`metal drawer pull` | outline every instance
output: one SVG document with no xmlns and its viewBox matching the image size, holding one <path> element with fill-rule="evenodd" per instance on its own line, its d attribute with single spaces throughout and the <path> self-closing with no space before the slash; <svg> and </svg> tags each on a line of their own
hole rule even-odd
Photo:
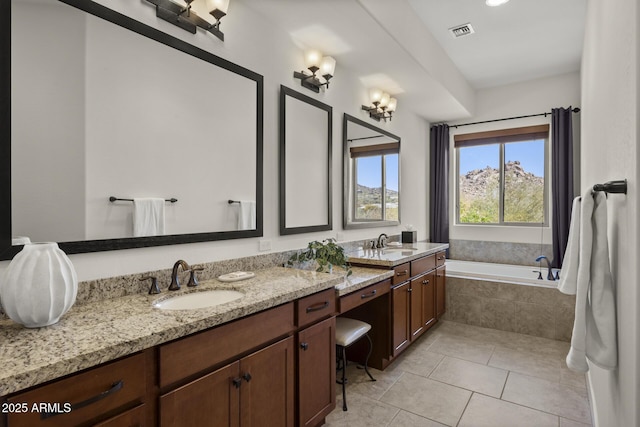
<svg viewBox="0 0 640 427">
<path fill-rule="evenodd" d="M 410 288 L 406 291 L 410 293 L 411 291 L 412 293 L 412 288 Z"/>
<path fill-rule="evenodd" d="M 251 381 L 252 377 L 250 373 L 246 373 L 242 375 L 242 377 L 247 383 Z"/>
<path fill-rule="evenodd" d="M 110 389 L 88 399 L 78 403 L 71 404 L 70 412 L 77 410 L 92 404 L 99 401 L 120 390 L 123 388 L 124 384 L 123 380 L 120 380 L 112 385 Z M 57 415 L 63 414 L 66 412 L 43 412 L 41 415 L 41 419 L 45 419 L 50 418 Z"/>
<path fill-rule="evenodd" d="M 401 272 L 397 272 L 396 275 L 399 276 L 407 275 L 408 274 L 408 270 L 405 270 Z"/>
<path fill-rule="evenodd" d="M 238 389 L 240 388 L 242 381 L 242 379 L 240 378 L 236 378 L 232 379 L 232 384 Z"/>
<path fill-rule="evenodd" d="M 311 306 L 306 308 L 306 312 L 308 313 L 321 310 L 327 308 L 329 305 L 329 301 L 324 301 L 326 302 L 319 304 L 321 305 Z"/>
<path fill-rule="evenodd" d="M 301 342 L 303 343 L 300 343 L 300 347 L 305 351 L 308 349 L 309 345 L 309 344 L 305 342 Z"/>
<path fill-rule="evenodd" d="M 423 280 L 422 283 L 426 285 L 427 284 L 429 284 L 429 280 Z"/>
<path fill-rule="evenodd" d="M 361 295 L 361 299 L 364 299 L 372 297 L 376 295 L 377 291 L 377 290 L 373 289 L 369 294 L 363 294 Z"/>
</svg>

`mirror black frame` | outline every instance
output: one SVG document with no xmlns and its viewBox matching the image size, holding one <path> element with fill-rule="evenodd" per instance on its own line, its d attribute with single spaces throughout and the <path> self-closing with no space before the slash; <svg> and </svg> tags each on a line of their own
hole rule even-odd
<svg viewBox="0 0 640 427">
<path fill-rule="evenodd" d="M 354 123 L 391 138 L 396 139 L 401 147 L 401 138 L 398 136 L 348 114 L 344 112 L 343 121 L 343 225 L 344 229 L 356 229 L 371 228 L 391 226 L 396 226 L 400 225 L 400 205 L 398 208 L 398 221 L 393 221 L 385 220 L 361 222 L 349 222 L 349 208 L 350 204 L 349 195 L 349 184 L 350 180 L 348 136 L 347 134 L 349 122 Z M 399 175 L 401 171 L 400 162 L 401 164 L 400 150 L 398 159 L 399 165 L 398 171 Z M 400 175 L 398 178 L 398 191 L 400 194 L 401 182 Z"/>
<path fill-rule="evenodd" d="M 308 96 L 282 85 L 280 86 L 279 132 L 279 189 L 280 211 L 280 235 L 287 235 L 321 231 L 332 230 L 332 138 L 332 121 L 333 111 L 332 107 Z M 286 227 L 286 118 L 286 99 L 287 95 L 327 112 L 327 143 L 328 147 L 327 154 L 327 224 L 292 227 Z"/>
<path fill-rule="evenodd" d="M 59 242 L 59 246 L 65 253 L 72 254 L 202 242 L 263 236 L 263 105 L 264 89 L 263 76 L 163 32 L 90 0 L 58 0 L 64 3 L 148 38 L 256 82 L 256 229 L 250 230 L 211 232 L 157 236 L 63 242 Z M 22 249 L 21 245 L 12 246 L 11 179 L 11 18 L 11 1 L 0 1 L 0 75 L 0 161 L 0 247 L 0 260 L 9 260 Z"/>
</svg>

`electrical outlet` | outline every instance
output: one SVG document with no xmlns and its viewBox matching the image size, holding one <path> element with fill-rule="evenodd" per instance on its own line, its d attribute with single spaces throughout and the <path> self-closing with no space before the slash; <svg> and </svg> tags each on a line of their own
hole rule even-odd
<svg viewBox="0 0 640 427">
<path fill-rule="evenodd" d="M 267 251 L 271 250 L 271 241 L 269 240 L 260 240 L 259 243 L 259 251 Z"/>
</svg>

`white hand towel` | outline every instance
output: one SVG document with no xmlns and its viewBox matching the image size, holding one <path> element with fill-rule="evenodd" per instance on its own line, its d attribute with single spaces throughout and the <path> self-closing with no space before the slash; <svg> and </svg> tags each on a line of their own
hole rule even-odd
<svg viewBox="0 0 640 427">
<path fill-rule="evenodd" d="M 563 293 L 576 295 L 575 317 L 570 350 L 566 360 L 567 366 L 574 371 L 585 372 L 589 369 L 587 359 L 598 366 L 607 369 L 615 369 L 617 362 L 617 340 L 615 306 L 613 294 L 613 286 L 609 264 L 607 229 L 606 196 L 600 192 L 593 196 L 590 188 L 582 197 L 574 200 L 568 245 L 565 255 L 559 289 Z"/>
<path fill-rule="evenodd" d="M 240 201 L 239 205 L 238 226 L 238 230 L 251 230 L 256 229 L 256 201 Z"/>
<path fill-rule="evenodd" d="M 165 233 L 165 202 L 163 198 L 134 198 L 133 221 L 133 233 L 134 237 L 138 237 L 162 235 Z"/>
</svg>

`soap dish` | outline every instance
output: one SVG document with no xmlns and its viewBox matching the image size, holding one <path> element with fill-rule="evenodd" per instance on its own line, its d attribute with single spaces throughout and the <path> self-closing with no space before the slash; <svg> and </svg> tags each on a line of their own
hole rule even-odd
<svg viewBox="0 0 640 427">
<path fill-rule="evenodd" d="M 219 280 L 223 282 L 232 282 L 249 279 L 255 277 L 255 273 L 251 272 L 237 271 L 235 272 L 234 272 L 219 276 L 218 279 Z"/>
</svg>

